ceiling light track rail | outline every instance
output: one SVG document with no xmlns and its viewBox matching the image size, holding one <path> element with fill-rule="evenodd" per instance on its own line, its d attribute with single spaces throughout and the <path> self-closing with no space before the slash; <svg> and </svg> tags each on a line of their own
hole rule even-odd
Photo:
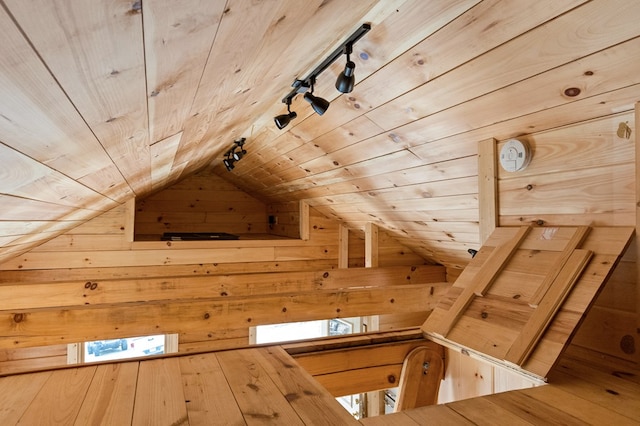
<svg viewBox="0 0 640 426">
<path fill-rule="evenodd" d="M 305 94 L 304 99 L 309 102 L 316 113 L 323 115 L 330 105 L 329 101 L 313 95 L 314 87 L 317 77 L 339 58 L 344 54 L 347 56 L 347 61 L 344 71 L 339 75 L 335 85 L 336 89 L 342 93 L 350 93 L 353 89 L 355 82 L 354 71 L 355 67 L 355 63 L 351 61 L 350 56 L 353 50 L 353 45 L 365 35 L 371 28 L 370 24 L 364 23 L 314 69 L 302 80 L 296 79 L 292 84 L 293 89 L 282 99 L 282 103 L 287 104 L 287 114 L 282 114 L 273 118 L 278 129 L 282 129 L 288 125 L 291 120 L 296 118 L 297 114 L 291 111 L 291 106 L 293 98 L 299 94 Z"/>
<path fill-rule="evenodd" d="M 333 63 L 344 54 L 350 54 L 352 51 L 353 45 L 365 35 L 371 28 L 371 24 L 365 23 L 338 47 L 321 63 L 302 80 L 296 79 L 292 84 L 293 90 L 282 99 L 282 103 L 288 104 L 298 94 L 307 92 L 311 87 L 311 83 L 312 79 L 315 79 Z"/>
</svg>

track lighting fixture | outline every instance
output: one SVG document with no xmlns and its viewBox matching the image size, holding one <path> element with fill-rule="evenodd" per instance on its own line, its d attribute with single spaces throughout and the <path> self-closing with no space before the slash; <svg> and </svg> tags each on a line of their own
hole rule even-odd
<svg viewBox="0 0 640 426">
<path fill-rule="evenodd" d="M 241 138 L 234 141 L 234 145 L 224 154 L 225 158 L 223 159 L 223 163 L 227 170 L 228 171 L 232 171 L 235 167 L 235 163 L 243 158 L 247 152 L 244 148 L 245 138 Z"/>
<path fill-rule="evenodd" d="M 232 158 L 225 158 L 223 161 L 223 163 L 228 171 L 232 171 L 235 167 L 234 164 L 236 160 L 235 160 Z"/>
<path fill-rule="evenodd" d="M 344 71 L 339 75 L 335 85 L 336 89 L 342 93 L 349 93 L 353 90 L 355 83 L 354 71 L 355 69 L 355 63 L 350 60 L 350 54 L 352 53 L 353 45 L 368 32 L 371 28 L 370 24 L 364 24 L 350 36 L 339 46 L 305 78 L 302 80 L 296 79 L 292 84 L 293 89 L 281 100 L 287 105 L 287 114 L 282 114 L 273 118 L 278 129 L 282 129 L 288 125 L 292 119 L 296 118 L 297 114 L 290 109 L 293 98 L 298 94 L 304 93 L 304 99 L 310 103 L 315 112 L 321 115 L 327 110 L 330 104 L 327 100 L 313 95 L 313 89 L 317 77 L 342 55 L 346 53 L 347 61 Z"/>
<path fill-rule="evenodd" d="M 278 129 L 282 129 L 288 125 L 291 120 L 296 118 L 297 116 L 296 112 L 292 112 L 290 109 L 292 99 L 288 98 L 286 101 L 287 107 L 287 114 L 278 115 L 274 119 L 276 125 Z"/>
<path fill-rule="evenodd" d="M 355 78 L 354 73 L 355 67 L 355 63 L 350 60 L 350 55 L 352 52 L 352 44 L 348 44 L 345 48 L 345 53 L 347 57 L 347 60 L 344 71 L 337 78 L 335 86 L 338 91 L 342 93 L 349 93 L 353 90 L 355 83 Z"/>
<path fill-rule="evenodd" d="M 325 99 L 318 97 L 314 96 L 313 93 L 314 89 L 315 79 L 312 79 L 310 83 L 311 83 L 311 91 L 304 94 L 304 99 L 310 103 L 315 112 L 319 115 L 323 115 L 329 107 L 330 102 Z"/>
</svg>

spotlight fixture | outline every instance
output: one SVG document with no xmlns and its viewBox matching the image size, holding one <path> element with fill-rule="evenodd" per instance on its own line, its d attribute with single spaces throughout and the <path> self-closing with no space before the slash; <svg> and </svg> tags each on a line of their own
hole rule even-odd
<svg viewBox="0 0 640 426">
<path fill-rule="evenodd" d="M 232 171 L 235 167 L 235 163 L 243 158 L 247 152 L 244 148 L 245 138 L 241 138 L 234 141 L 234 145 L 224 154 L 225 158 L 223 159 L 223 163 L 227 170 L 228 171 Z"/>
<path fill-rule="evenodd" d="M 223 161 L 223 163 L 228 171 L 232 171 L 235 167 L 234 164 L 236 160 L 235 160 L 232 158 L 225 158 Z"/>
<path fill-rule="evenodd" d="M 317 97 L 313 95 L 315 80 L 313 77 L 310 83 L 311 83 L 311 91 L 304 94 L 304 99 L 310 103 L 315 112 L 319 115 L 323 115 L 329 107 L 330 102 L 323 98 Z"/>
<path fill-rule="evenodd" d="M 293 118 L 294 120 L 297 116 L 296 112 L 292 112 L 290 109 L 291 103 L 292 98 L 288 98 L 286 101 L 288 114 L 279 115 L 274 118 L 275 123 L 278 129 L 282 129 L 288 125 Z"/>
<path fill-rule="evenodd" d="M 355 83 L 354 70 L 356 64 L 349 59 L 353 49 L 353 45 L 368 32 L 372 28 L 370 24 L 365 23 L 340 45 L 305 78 L 301 80 L 297 78 L 292 84 L 293 89 L 281 100 L 287 105 L 287 114 L 279 115 L 273 118 L 278 129 L 282 129 L 288 125 L 291 120 L 297 117 L 296 113 L 291 111 L 290 107 L 293 99 L 298 94 L 304 93 L 304 99 L 310 103 L 315 112 L 321 115 L 328 109 L 330 103 L 325 99 L 317 97 L 313 95 L 313 85 L 315 84 L 316 78 L 343 54 L 347 54 L 347 62 L 345 68 L 336 81 L 336 89 L 342 93 L 348 93 L 352 91 Z"/>
<path fill-rule="evenodd" d="M 354 69 L 355 71 L 355 63 L 350 60 L 350 55 L 352 52 L 352 44 L 348 44 L 345 48 L 345 53 L 347 57 L 347 62 L 346 62 L 344 71 L 337 78 L 335 86 L 338 91 L 342 93 L 349 93 L 353 90 L 355 82 Z"/>
</svg>

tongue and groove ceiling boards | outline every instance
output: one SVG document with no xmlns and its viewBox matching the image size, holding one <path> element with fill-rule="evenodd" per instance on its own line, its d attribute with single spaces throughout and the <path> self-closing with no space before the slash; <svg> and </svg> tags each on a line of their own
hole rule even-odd
<svg viewBox="0 0 640 426">
<path fill-rule="evenodd" d="M 136 196 L 139 200 L 201 169 L 210 168 L 251 195 L 267 202 L 304 200 L 328 216 L 359 230 L 372 221 L 388 230 L 419 254 L 452 267 L 463 267 L 470 260 L 466 249 L 479 247 L 477 142 L 492 138 L 499 140 L 536 133 L 629 111 L 640 97 L 639 29 L 640 3 L 629 1 L 543 0 L 524 6 L 518 1 L 482 0 L 429 1 L 411 0 L 349 2 L 309 0 L 301 8 L 299 0 L 133 1 L 3 0 L 0 4 L 0 174 L 0 261 L 9 259 Z M 285 130 L 277 130 L 272 118 L 286 110 L 281 101 L 294 79 L 302 77 L 365 21 L 373 29 L 354 46 L 356 85 L 352 93 L 340 95 L 333 86 L 345 63 L 342 57 L 318 78 L 314 93 L 333 102 L 323 117 L 315 114 L 298 96 L 291 107 L 299 115 Z M 230 174 L 221 164 L 224 151 L 239 137 L 247 137 L 247 154 Z"/>
</svg>

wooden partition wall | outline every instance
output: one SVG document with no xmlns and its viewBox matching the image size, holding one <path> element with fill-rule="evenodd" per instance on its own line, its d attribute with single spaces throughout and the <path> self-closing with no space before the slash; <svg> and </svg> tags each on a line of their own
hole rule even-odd
<svg viewBox="0 0 640 426">
<path fill-rule="evenodd" d="M 237 241 L 187 242 L 132 241 L 133 203 L 127 203 L 13 260 L 0 265 L 1 312 L 9 320 L 3 332 L 6 337 L 0 347 L 0 374 L 66 364 L 66 344 L 80 341 L 163 333 L 179 333 L 179 351 L 183 353 L 241 347 L 248 345 L 249 327 L 262 324 L 342 317 L 383 314 L 397 327 L 417 325 L 446 287 L 443 267 L 425 265 L 425 261 L 384 234 L 381 239 L 382 268 L 364 273 L 361 240 L 353 237 L 350 263 L 355 269 L 338 270 L 338 224 L 309 208 L 309 235 L 307 240 L 276 237 L 272 239 L 242 239 Z"/>
</svg>

